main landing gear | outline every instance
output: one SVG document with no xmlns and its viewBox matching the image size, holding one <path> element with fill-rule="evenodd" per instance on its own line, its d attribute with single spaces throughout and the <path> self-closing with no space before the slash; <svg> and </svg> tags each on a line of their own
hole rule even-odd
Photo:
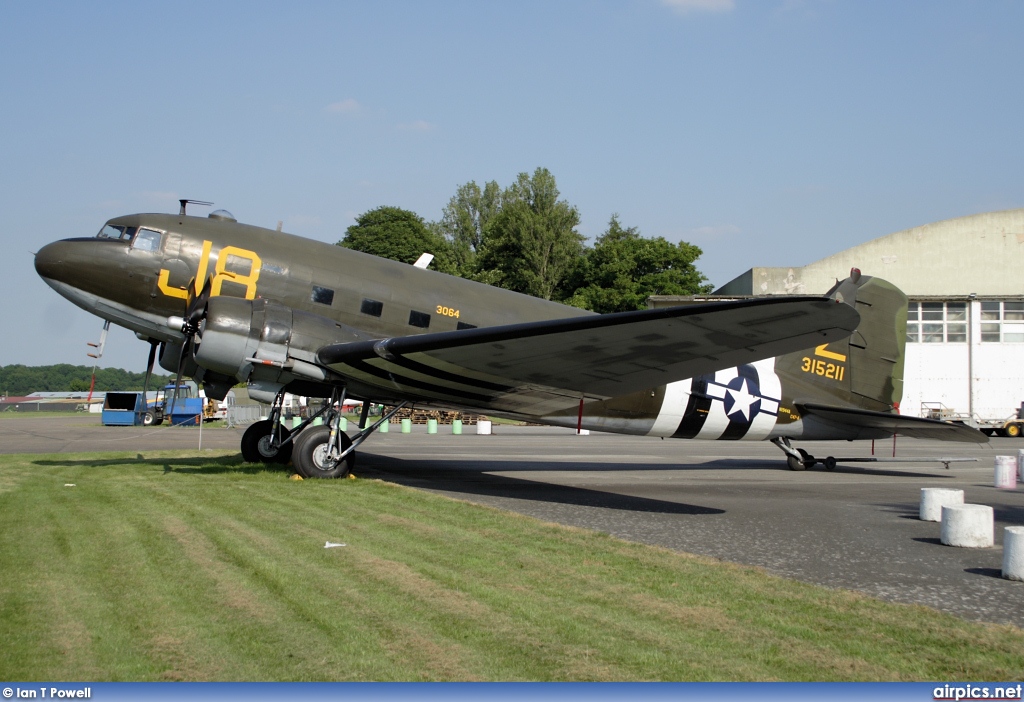
<svg viewBox="0 0 1024 702">
<path fill-rule="evenodd" d="M 363 429 L 351 439 L 341 428 L 341 410 L 345 397 L 345 388 L 333 389 L 331 399 L 323 408 L 289 432 L 280 422 L 284 391 L 278 394 L 271 408 L 269 417 L 250 426 L 243 435 L 241 443 L 242 458 L 248 462 L 277 463 L 286 464 L 291 460 L 297 472 L 305 478 L 342 478 L 350 473 L 354 465 L 354 449 L 407 403 L 402 403 L 394 407 L 371 426 L 366 427 L 369 405 L 364 402 L 364 411 L 359 424 Z M 326 417 L 323 425 L 312 426 L 313 421 L 322 415 Z"/>
<path fill-rule="evenodd" d="M 800 471 L 812 468 L 815 464 L 820 463 L 825 467 L 825 469 L 830 471 L 836 468 L 837 462 L 835 458 L 831 456 L 824 459 L 817 459 L 804 450 L 793 447 L 789 439 L 785 437 L 778 437 L 770 441 L 777 446 L 786 454 L 788 467 L 792 470 L 796 471 Z"/>
</svg>

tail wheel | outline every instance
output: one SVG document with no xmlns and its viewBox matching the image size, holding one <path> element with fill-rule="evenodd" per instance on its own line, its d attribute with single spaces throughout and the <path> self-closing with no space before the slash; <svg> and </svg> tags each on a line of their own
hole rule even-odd
<svg viewBox="0 0 1024 702">
<path fill-rule="evenodd" d="M 803 462 L 799 460 L 792 456 L 787 456 L 787 463 L 790 470 L 797 471 L 802 471 L 806 469 L 806 467 Z"/>
<path fill-rule="evenodd" d="M 304 478 L 343 478 L 350 473 L 354 465 L 354 453 L 349 453 L 342 461 L 332 460 L 329 456 L 330 427 L 325 426 L 306 428 L 299 436 L 295 443 L 293 462 L 296 469 Z M 339 445 L 342 452 L 353 445 L 347 435 L 342 432 L 339 437 Z"/>
<path fill-rule="evenodd" d="M 788 466 L 791 470 L 800 471 L 813 467 L 817 461 L 813 456 L 803 449 L 797 449 L 801 456 L 801 461 L 792 456 L 787 456 L 787 462 Z"/>
<path fill-rule="evenodd" d="M 1022 432 L 1022 425 L 1017 423 L 1012 423 L 1007 425 L 1005 431 L 1007 436 L 1015 438 L 1021 436 Z"/>
<path fill-rule="evenodd" d="M 251 425 L 244 433 L 241 442 L 241 450 L 244 461 L 251 463 L 288 463 L 292 455 L 292 443 L 276 447 L 271 445 L 273 423 L 269 420 L 262 420 Z M 291 433 L 287 428 L 282 426 L 280 430 L 281 441 L 287 439 Z"/>
</svg>

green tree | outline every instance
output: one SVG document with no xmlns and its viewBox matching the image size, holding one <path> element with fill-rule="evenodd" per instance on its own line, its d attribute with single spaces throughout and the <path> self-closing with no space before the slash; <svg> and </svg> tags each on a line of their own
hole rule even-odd
<svg viewBox="0 0 1024 702">
<path fill-rule="evenodd" d="M 412 264 L 425 252 L 434 254 L 433 269 L 453 274 L 456 270 L 450 245 L 441 234 L 413 212 L 396 207 L 382 206 L 364 213 L 356 218 L 356 223 L 348 228 L 342 241 L 336 242 L 341 246 L 397 261 Z"/>
<path fill-rule="evenodd" d="M 520 172 L 515 183 L 503 192 L 499 211 L 490 219 L 482 234 L 475 278 L 508 289 L 546 299 L 552 299 L 566 275 L 571 271 L 584 251 L 583 238 L 575 229 L 579 222 L 579 212 L 564 200 L 560 200 L 554 176 L 546 168 L 537 168 L 532 176 Z"/>
<path fill-rule="evenodd" d="M 38 392 L 88 391 L 94 367 L 63 364 L 43 366 L 28 366 L 14 364 L 0 368 L 0 392 L 15 396 Z M 145 372 L 131 372 L 115 368 L 97 368 L 95 391 L 115 390 L 142 390 Z M 155 374 L 150 382 L 150 388 L 154 389 L 171 381 L 174 377 Z"/>
<path fill-rule="evenodd" d="M 613 214 L 606 230 L 598 239 L 566 282 L 564 294 L 570 304 L 602 313 L 644 309 L 649 295 L 689 295 L 711 292 L 711 286 L 693 264 L 702 252 L 697 246 L 684 242 L 674 244 L 661 237 L 651 239 L 643 238 L 636 227 L 623 228 L 617 216 Z"/>
<path fill-rule="evenodd" d="M 485 232 L 494 216 L 501 210 L 501 189 L 496 181 L 487 182 L 482 190 L 473 180 L 459 187 L 443 211 L 441 220 L 437 224 L 439 231 L 451 244 L 454 259 L 460 275 L 471 277 L 476 270 L 476 257 L 481 247 Z"/>
</svg>

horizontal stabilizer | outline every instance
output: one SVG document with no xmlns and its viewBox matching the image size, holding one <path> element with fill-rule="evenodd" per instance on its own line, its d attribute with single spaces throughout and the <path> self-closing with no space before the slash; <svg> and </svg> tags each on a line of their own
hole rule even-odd
<svg viewBox="0 0 1024 702">
<path fill-rule="evenodd" d="M 810 415 L 837 424 L 872 429 L 877 429 L 913 438 L 978 443 L 985 443 L 990 440 L 984 433 L 963 424 L 854 408 L 839 407 L 809 403 L 797 403 L 797 409 L 804 415 Z"/>
<path fill-rule="evenodd" d="M 701 304 L 601 315 L 587 315 L 560 319 L 329 345 L 319 349 L 318 360 L 348 378 L 358 371 L 384 373 L 394 388 L 403 385 L 402 376 L 416 375 L 419 388 L 456 398 L 470 386 L 475 395 L 488 395 L 490 400 L 528 388 L 577 397 L 606 398 L 643 390 L 690 377 L 846 338 L 858 324 L 860 316 L 852 306 L 824 297 L 794 296 Z M 424 375 L 434 382 L 428 389 Z"/>
</svg>

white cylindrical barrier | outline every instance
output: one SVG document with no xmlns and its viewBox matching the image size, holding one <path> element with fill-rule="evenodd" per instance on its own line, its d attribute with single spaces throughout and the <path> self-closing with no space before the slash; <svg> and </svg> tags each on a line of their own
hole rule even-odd
<svg viewBox="0 0 1024 702">
<path fill-rule="evenodd" d="M 1024 483 L 1024 449 L 1019 449 L 1017 456 L 1018 478 L 1018 482 Z"/>
<path fill-rule="evenodd" d="M 489 420 L 478 420 L 476 426 L 477 429 L 476 432 L 479 435 L 490 435 L 492 432 L 492 422 Z"/>
<path fill-rule="evenodd" d="M 1004 528 L 1002 576 L 1007 579 L 1024 581 L 1024 526 L 1012 526 Z"/>
<path fill-rule="evenodd" d="M 994 546 L 994 512 L 992 507 L 986 505 L 964 504 L 942 507 L 940 542 L 945 545 L 970 548 L 982 548 Z"/>
<path fill-rule="evenodd" d="M 1005 455 L 997 455 L 995 458 L 995 468 L 994 487 L 1001 489 L 1008 489 L 1012 490 L 1016 488 L 1017 476 L 1017 461 L 1015 456 Z"/>
<path fill-rule="evenodd" d="M 919 519 L 925 521 L 940 522 L 942 515 L 942 506 L 962 505 L 964 501 L 964 490 L 944 488 L 922 488 L 919 509 Z"/>
</svg>

